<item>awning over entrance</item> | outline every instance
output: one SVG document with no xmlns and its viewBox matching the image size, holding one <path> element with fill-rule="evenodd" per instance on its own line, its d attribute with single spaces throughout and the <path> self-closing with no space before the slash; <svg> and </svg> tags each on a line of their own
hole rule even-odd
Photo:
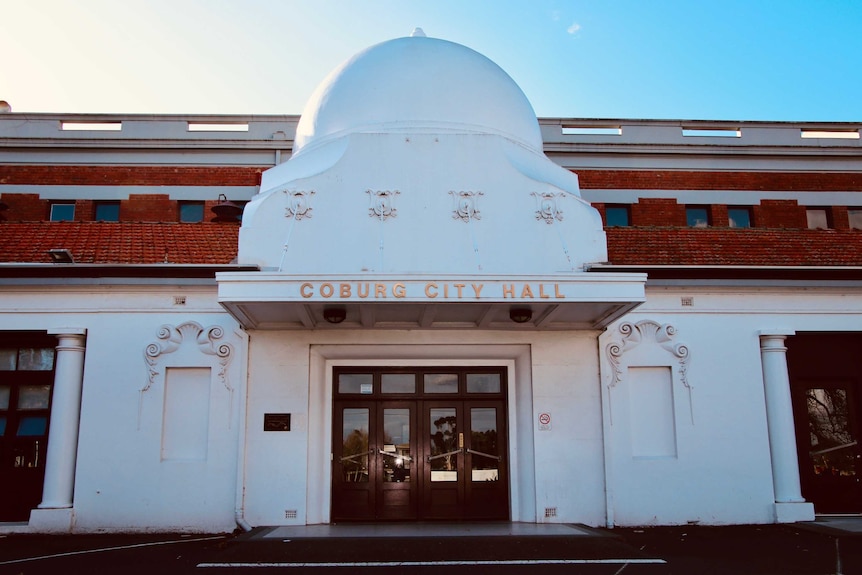
<svg viewBox="0 0 862 575">
<path fill-rule="evenodd" d="M 246 328 L 257 329 L 536 329 L 548 330 L 600 329 L 645 301 L 644 286 L 647 275 L 636 273 L 588 273 L 536 276 L 416 276 L 323 275 L 301 276 L 273 272 L 243 273 L 217 273 L 219 303 Z"/>
</svg>

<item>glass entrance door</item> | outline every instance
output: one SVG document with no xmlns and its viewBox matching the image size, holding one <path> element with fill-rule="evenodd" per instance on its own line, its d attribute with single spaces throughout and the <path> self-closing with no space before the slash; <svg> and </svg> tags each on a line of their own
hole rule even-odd
<svg viewBox="0 0 862 575">
<path fill-rule="evenodd" d="M 505 461 L 506 437 L 505 385 L 502 370 L 387 370 L 383 368 L 358 372 L 344 367 L 335 371 L 336 391 L 333 422 L 332 520 L 506 520 L 509 516 L 508 493 L 508 469 Z"/>
<path fill-rule="evenodd" d="M 410 520 L 416 518 L 416 485 L 413 473 L 415 448 L 415 407 L 403 402 L 350 402 L 337 405 L 335 431 L 341 434 L 335 440 L 333 479 L 333 515 L 340 520 Z"/>
<path fill-rule="evenodd" d="M 800 454 L 801 478 L 806 498 L 815 502 L 817 513 L 862 512 L 862 489 L 860 485 L 860 460 L 862 453 L 859 443 L 857 404 L 854 386 L 839 383 L 827 384 L 820 383 L 815 386 L 806 386 L 803 400 L 808 432 L 800 439 L 804 442 L 800 448 L 805 454 Z"/>
<path fill-rule="evenodd" d="M 426 519 L 480 520 L 504 520 L 508 518 L 508 490 L 507 469 L 503 462 L 502 438 L 505 424 L 502 403 L 493 401 L 444 401 L 426 401 L 423 407 L 426 435 L 426 462 L 423 514 Z"/>
</svg>

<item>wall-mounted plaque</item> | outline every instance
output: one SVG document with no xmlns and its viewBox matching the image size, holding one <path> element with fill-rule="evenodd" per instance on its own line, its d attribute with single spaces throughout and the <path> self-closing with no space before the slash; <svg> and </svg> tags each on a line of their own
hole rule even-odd
<svg viewBox="0 0 862 575">
<path fill-rule="evenodd" d="M 290 431 L 291 413 L 264 413 L 264 422 L 263 431 Z"/>
</svg>

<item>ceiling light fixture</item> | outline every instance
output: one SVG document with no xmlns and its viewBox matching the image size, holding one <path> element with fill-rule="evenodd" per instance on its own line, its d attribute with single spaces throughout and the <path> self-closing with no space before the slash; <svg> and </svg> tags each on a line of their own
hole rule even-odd
<svg viewBox="0 0 862 575">
<path fill-rule="evenodd" d="M 332 308 L 325 308 L 323 311 L 323 316 L 326 321 L 332 324 L 339 324 L 345 320 L 346 316 L 346 309 L 342 307 L 334 307 Z"/>
<path fill-rule="evenodd" d="M 512 321 L 516 323 L 524 323 L 529 322 L 532 318 L 532 310 L 529 308 L 511 308 L 509 311 L 509 316 Z"/>
</svg>

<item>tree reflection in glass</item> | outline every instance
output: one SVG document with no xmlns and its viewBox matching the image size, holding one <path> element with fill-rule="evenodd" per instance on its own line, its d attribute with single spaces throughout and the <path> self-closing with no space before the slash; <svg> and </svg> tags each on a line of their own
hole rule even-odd
<svg viewBox="0 0 862 575">
<path fill-rule="evenodd" d="M 410 427 L 410 410 L 405 408 L 386 408 L 384 412 L 384 443 L 383 450 L 385 454 L 382 459 L 384 467 L 384 482 L 409 482 L 411 474 Z"/>
<path fill-rule="evenodd" d="M 496 408 L 471 408 L 471 447 L 472 457 L 471 461 L 472 481 L 497 481 L 499 477 L 499 452 L 497 440 Z"/>
<path fill-rule="evenodd" d="M 857 443 L 850 427 L 850 423 L 847 390 L 840 388 L 814 388 L 806 390 L 806 401 L 808 416 L 810 443 L 810 453 L 815 475 L 856 476 L 855 447 Z"/>
<path fill-rule="evenodd" d="M 369 422 L 369 410 L 362 408 L 344 408 L 343 413 L 343 443 L 341 460 L 344 478 L 348 482 L 368 482 Z"/>
<path fill-rule="evenodd" d="M 431 451 L 430 455 L 431 475 L 431 481 L 457 481 L 457 456 L 459 452 L 457 442 L 457 420 L 455 408 L 430 409 L 431 430 Z"/>
</svg>

